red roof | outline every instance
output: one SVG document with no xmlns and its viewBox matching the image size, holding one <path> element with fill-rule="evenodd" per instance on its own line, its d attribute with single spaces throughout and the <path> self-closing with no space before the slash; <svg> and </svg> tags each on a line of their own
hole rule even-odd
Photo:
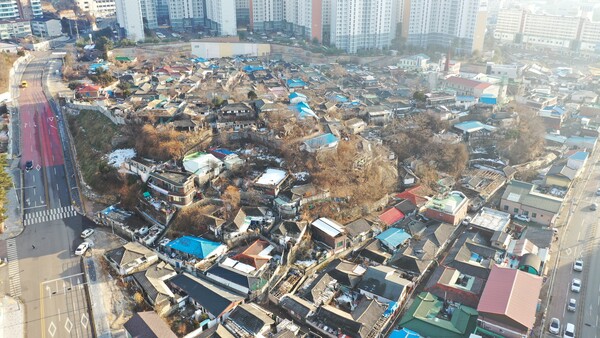
<svg viewBox="0 0 600 338">
<path fill-rule="evenodd" d="M 408 200 L 418 207 L 423 205 L 429 200 L 424 196 L 427 196 L 426 189 L 420 186 L 417 186 L 406 190 L 396 195 L 397 198 L 406 199 Z"/>
<path fill-rule="evenodd" d="M 270 243 L 264 240 L 258 239 L 239 254 L 232 258 L 238 261 L 250 265 L 257 269 L 259 269 L 264 265 L 268 263 L 271 257 L 266 253 L 260 255 L 261 252 L 269 247 Z"/>
<path fill-rule="evenodd" d="M 492 85 L 489 83 L 474 80 L 470 79 L 453 76 L 454 77 L 447 78 L 446 81 L 448 83 L 462 86 L 467 87 L 482 89 L 484 89 Z"/>
<path fill-rule="evenodd" d="M 393 207 L 382 213 L 379 217 L 379 219 L 387 225 L 390 226 L 397 222 L 398 222 L 404 218 L 405 216 L 402 212 L 394 207 Z"/>
<path fill-rule="evenodd" d="M 515 269 L 500 267 L 494 264 L 493 266 L 476 310 L 485 317 L 486 314 L 502 315 L 528 329 L 533 328 L 535 321 L 536 310 L 542 285 L 542 278 L 538 276 L 522 271 Z"/>
<path fill-rule="evenodd" d="M 97 92 L 101 90 L 101 87 L 99 86 L 86 84 L 81 86 L 77 89 L 77 92 L 81 93 L 84 92 Z"/>
</svg>

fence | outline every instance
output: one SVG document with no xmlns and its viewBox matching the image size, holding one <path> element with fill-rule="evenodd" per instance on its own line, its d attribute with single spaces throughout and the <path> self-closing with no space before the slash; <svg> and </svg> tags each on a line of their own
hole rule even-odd
<svg viewBox="0 0 600 338">
<path fill-rule="evenodd" d="M 116 125 L 123 125 L 127 123 L 123 117 L 114 115 L 113 112 L 105 107 L 87 103 L 78 102 L 76 103 L 67 103 L 66 107 L 71 110 L 78 110 L 76 111 L 85 110 L 91 110 L 96 111 L 100 113 L 109 119 Z"/>
</svg>

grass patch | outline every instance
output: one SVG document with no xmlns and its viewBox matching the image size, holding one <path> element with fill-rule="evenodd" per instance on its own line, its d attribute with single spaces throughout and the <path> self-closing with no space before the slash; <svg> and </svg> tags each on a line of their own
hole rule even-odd
<svg viewBox="0 0 600 338">
<path fill-rule="evenodd" d="M 4 52 L 0 52 L 0 93 L 4 93 L 8 91 L 9 81 L 9 73 L 11 69 L 13 64 L 18 57 L 17 55 Z"/>
<path fill-rule="evenodd" d="M 119 178 L 117 173 L 117 169 L 108 164 L 104 156 L 113 150 L 112 143 L 113 138 L 119 134 L 119 128 L 112 123 L 108 118 L 98 112 L 90 110 L 82 110 L 77 116 L 68 116 L 68 123 L 70 131 L 73 137 L 77 153 L 77 160 L 80 166 L 82 176 L 87 184 L 96 191 L 102 194 L 113 192 L 119 187 Z"/>
</svg>

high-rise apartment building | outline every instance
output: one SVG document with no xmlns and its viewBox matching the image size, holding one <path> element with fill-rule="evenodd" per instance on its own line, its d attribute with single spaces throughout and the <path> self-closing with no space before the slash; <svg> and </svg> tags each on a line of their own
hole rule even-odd
<svg viewBox="0 0 600 338">
<path fill-rule="evenodd" d="M 115 0 L 76 0 L 75 2 L 77 6 L 81 11 L 86 12 L 93 16 L 97 18 L 101 17 L 101 18 L 114 16 L 116 11 Z"/>
<path fill-rule="evenodd" d="M 275 31 L 282 30 L 284 26 L 283 22 L 284 16 L 284 0 L 250 0 L 250 25 L 252 30 L 257 31 Z"/>
<path fill-rule="evenodd" d="M 389 47 L 393 38 L 392 23 L 392 0 L 331 0 L 330 15 L 330 44 L 347 52 L 354 53 L 363 49 L 379 49 Z"/>
<path fill-rule="evenodd" d="M 515 8 L 513 9 L 505 9 L 499 12 L 497 24 L 494 33 L 494 38 L 503 41 L 541 46 L 554 49 L 564 49 L 575 50 L 590 52 L 600 52 L 600 22 L 593 21 L 588 16 L 580 16 L 552 15 L 540 12 L 535 13 L 529 10 Z"/>
<path fill-rule="evenodd" d="M 435 46 L 446 48 L 454 48 L 456 53 L 466 54 L 482 50 L 484 41 L 487 17 L 487 1 L 483 0 L 405 0 L 403 26 L 407 28 L 406 32 L 407 44 L 424 48 Z"/>
<path fill-rule="evenodd" d="M 315 39 L 321 43 L 323 40 L 323 0 L 291 0 L 286 2 L 285 0 L 283 10 L 284 10 L 285 30 L 299 36 L 305 37 L 309 39 Z"/>
<path fill-rule="evenodd" d="M 210 29 L 215 31 L 217 35 L 226 36 L 233 36 L 237 35 L 236 8 L 235 0 L 206 0 L 205 4 L 206 6 L 206 25 L 210 27 Z"/>
<path fill-rule="evenodd" d="M 250 0 L 235 0 L 236 12 L 236 19 L 238 27 L 244 27 L 249 25 L 250 23 Z"/>
<path fill-rule="evenodd" d="M 142 17 L 146 24 L 148 29 L 154 29 L 158 28 L 157 16 L 156 9 L 156 0 L 139 0 L 140 2 Z"/>
<path fill-rule="evenodd" d="M 170 25 L 169 18 L 169 13 L 168 0 L 155 0 L 155 4 L 156 12 L 157 22 L 159 26 L 164 25 Z"/>
<path fill-rule="evenodd" d="M 117 21 L 125 36 L 129 39 L 135 41 L 144 40 L 145 37 L 144 32 L 144 28 L 141 5 L 141 0 L 116 0 L 116 11 Z"/>
<path fill-rule="evenodd" d="M 173 29 L 179 30 L 196 28 L 204 25 L 204 0 L 168 0 L 169 16 L 169 20 Z"/>
<path fill-rule="evenodd" d="M 0 0 L 0 20 L 14 19 L 21 18 L 21 14 L 20 13 L 18 0 Z"/>
</svg>

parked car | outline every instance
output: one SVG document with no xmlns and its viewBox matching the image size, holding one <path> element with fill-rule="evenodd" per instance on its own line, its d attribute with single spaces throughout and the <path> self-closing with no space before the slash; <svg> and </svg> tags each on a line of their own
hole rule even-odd
<svg viewBox="0 0 600 338">
<path fill-rule="evenodd" d="M 515 215 L 514 218 L 521 221 L 525 222 L 529 222 L 531 221 L 530 217 L 529 217 L 526 215 Z"/>
<path fill-rule="evenodd" d="M 560 330 L 560 323 L 559 319 L 555 318 L 552 318 L 549 325 L 549 332 L 553 334 L 559 334 Z"/>
<path fill-rule="evenodd" d="M 600 188 L 598 188 L 596 192 L 596 196 L 600 196 Z"/>
<path fill-rule="evenodd" d="M 578 293 L 580 292 L 581 288 L 581 280 L 576 278 L 575 277 L 572 281 L 571 286 L 571 291 Z"/>
<path fill-rule="evenodd" d="M 28 171 L 32 169 L 33 167 L 33 162 L 31 161 L 26 161 L 25 167 L 26 171 Z"/>
<path fill-rule="evenodd" d="M 573 265 L 573 270 L 576 271 L 581 272 L 583 269 L 583 261 L 580 259 L 576 259 Z"/>
<path fill-rule="evenodd" d="M 590 209 L 593 211 L 596 211 L 598 207 L 598 204 L 597 203 L 593 203 L 590 205 Z"/>
<path fill-rule="evenodd" d="M 85 254 L 85 253 L 89 248 L 90 244 L 88 242 L 84 242 L 80 244 L 75 251 L 75 255 L 76 255 L 80 256 Z"/>
<path fill-rule="evenodd" d="M 88 228 L 89 229 L 85 229 L 81 234 L 81 238 L 85 238 L 84 239 L 91 236 L 94 232 L 94 229 Z"/>
<path fill-rule="evenodd" d="M 567 306 L 567 310 L 572 312 L 576 311 L 576 304 L 577 304 L 575 299 L 573 298 L 571 298 L 568 303 Z"/>
<path fill-rule="evenodd" d="M 570 323 L 567 323 L 565 329 L 563 337 L 566 338 L 574 338 L 575 336 L 575 328 L 574 324 Z"/>
</svg>

